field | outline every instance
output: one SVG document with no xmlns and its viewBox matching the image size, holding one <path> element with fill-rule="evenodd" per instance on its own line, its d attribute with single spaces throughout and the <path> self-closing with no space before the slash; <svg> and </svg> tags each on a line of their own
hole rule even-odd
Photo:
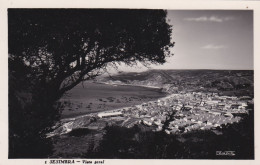
<svg viewBox="0 0 260 165">
<path fill-rule="evenodd" d="M 73 89 L 68 92 L 61 100 L 64 105 L 64 109 L 62 113 L 62 118 L 68 118 L 82 115 L 97 112 L 110 110 L 140 104 L 144 102 L 155 100 L 162 97 L 166 96 L 167 93 L 161 91 L 161 89 L 141 87 L 137 86 L 123 85 L 108 85 L 99 83 L 91 82 L 85 82 L 83 87 L 81 83 Z"/>
</svg>

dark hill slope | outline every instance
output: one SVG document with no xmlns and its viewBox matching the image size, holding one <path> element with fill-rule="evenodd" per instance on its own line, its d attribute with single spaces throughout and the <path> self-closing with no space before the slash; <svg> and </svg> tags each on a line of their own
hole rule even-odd
<svg viewBox="0 0 260 165">
<path fill-rule="evenodd" d="M 253 96 L 254 79 L 253 78 L 254 72 L 251 70 L 147 70 L 149 71 L 138 73 L 134 72 L 117 74 L 117 75 L 110 77 L 106 77 L 101 80 L 105 82 L 114 81 L 121 82 L 125 84 L 154 86 L 164 88 L 165 91 L 172 93 L 184 91 L 199 91 L 218 92 L 229 95 L 248 95 Z"/>
</svg>

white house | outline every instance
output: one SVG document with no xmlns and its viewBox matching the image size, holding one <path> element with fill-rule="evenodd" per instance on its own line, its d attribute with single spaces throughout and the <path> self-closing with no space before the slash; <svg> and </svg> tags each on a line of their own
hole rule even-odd
<svg viewBox="0 0 260 165">
<path fill-rule="evenodd" d="M 112 117 L 118 116 L 122 116 L 123 115 L 122 112 L 101 112 L 100 114 L 99 112 L 97 116 L 101 118 Z"/>
</svg>

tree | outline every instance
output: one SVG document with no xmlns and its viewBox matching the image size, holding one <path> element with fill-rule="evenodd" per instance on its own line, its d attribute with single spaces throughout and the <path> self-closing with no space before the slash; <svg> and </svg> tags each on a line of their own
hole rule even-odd
<svg viewBox="0 0 260 165">
<path fill-rule="evenodd" d="M 151 63 L 160 64 L 164 63 L 167 56 L 171 56 L 170 49 L 173 45 L 171 38 L 171 27 L 166 21 L 167 12 L 162 10 L 149 10 L 89 9 L 86 10 L 80 9 L 8 9 L 8 35 L 9 57 L 9 100 L 10 122 L 14 120 L 18 123 L 22 118 L 26 120 L 36 119 L 37 122 L 42 121 L 39 127 L 35 132 L 41 132 L 43 137 L 45 131 L 58 117 L 59 112 L 56 103 L 62 96 L 65 92 L 71 89 L 81 82 L 92 78 L 100 74 L 108 65 L 120 63 L 124 63 L 128 65 L 134 65 L 137 61 L 146 65 Z M 21 95 L 19 94 L 26 92 L 26 97 L 30 97 L 29 101 L 21 101 Z M 18 127 L 19 124 L 13 125 L 9 123 L 10 127 Z M 19 107 L 20 116 L 16 115 Z M 16 104 L 16 108 L 12 108 L 12 104 Z M 17 105 L 21 103 L 27 106 Z"/>
<path fill-rule="evenodd" d="M 165 57 L 170 54 L 169 48 L 173 46 L 171 42 L 171 28 L 166 22 L 166 12 L 161 10 L 27 10 L 23 9 L 19 10 L 14 10 L 10 9 L 8 13 L 9 17 L 9 54 L 14 60 L 18 59 L 33 70 L 31 78 L 35 78 L 43 84 L 48 84 L 48 88 L 51 90 L 52 96 L 56 99 L 62 96 L 66 92 L 82 81 L 96 76 L 101 69 L 106 67 L 110 63 L 123 62 L 127 64 L 132 64 L 138 61 L 145 63 L 159 63 L 161 64 L 165 62 Z"/>
</svg>

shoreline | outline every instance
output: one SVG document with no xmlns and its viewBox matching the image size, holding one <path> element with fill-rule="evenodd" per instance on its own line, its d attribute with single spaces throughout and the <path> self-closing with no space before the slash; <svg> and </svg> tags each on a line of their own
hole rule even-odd
<svg viewBox="0 0 260 165">
<path fill-rule="evenodd" d="M 142 87 L 147 88 L 158 89 L 162 89 L 162 87 L 151 86 L 145 85 L 139 85 L 133 84 L 135 85 L 131 84 L 119 83 L 113 83 L 101 82 L 97 82 L 95 83 L 110 85 L 115 86 L 119 86 L 117 85 L 122 86 L 131 86 Z"/>
<path fill-rule="evenodd" d="M 65 122 L 74 121 L 80 118 L 88 116 L 94 116 L 98 114 L 99 113 L 104 112 L 121 111 L 123 109 L 129 108 L 131 107 L 140 105 L 144 103 L 150 102 L 151 101 L 146 101 L 139 104 L 136 104 L 131 106 L 127 106 L 119 108 L 102 111 L 103 110 L 99 111 L 89 112 L 84 113 L 86 114 L 76 115 L 72 117 L 66 117 L 62 118 L 62 116 L 59 121 L 60 122 Z M 154 86 L 139 85 L 125 84 L 114 83 L 98 82 L 93 82 L 91 83 L 103 84 L 113 86 L 127 86 L 140 87 L 154 89 L 162 89 L 162 88 Z M 167 92 L 162 92 L 166 94 L 165 96 L 158 98 L 159 99 L 163 99 L 169 97 L 171 94 Z"/>
</svg>

